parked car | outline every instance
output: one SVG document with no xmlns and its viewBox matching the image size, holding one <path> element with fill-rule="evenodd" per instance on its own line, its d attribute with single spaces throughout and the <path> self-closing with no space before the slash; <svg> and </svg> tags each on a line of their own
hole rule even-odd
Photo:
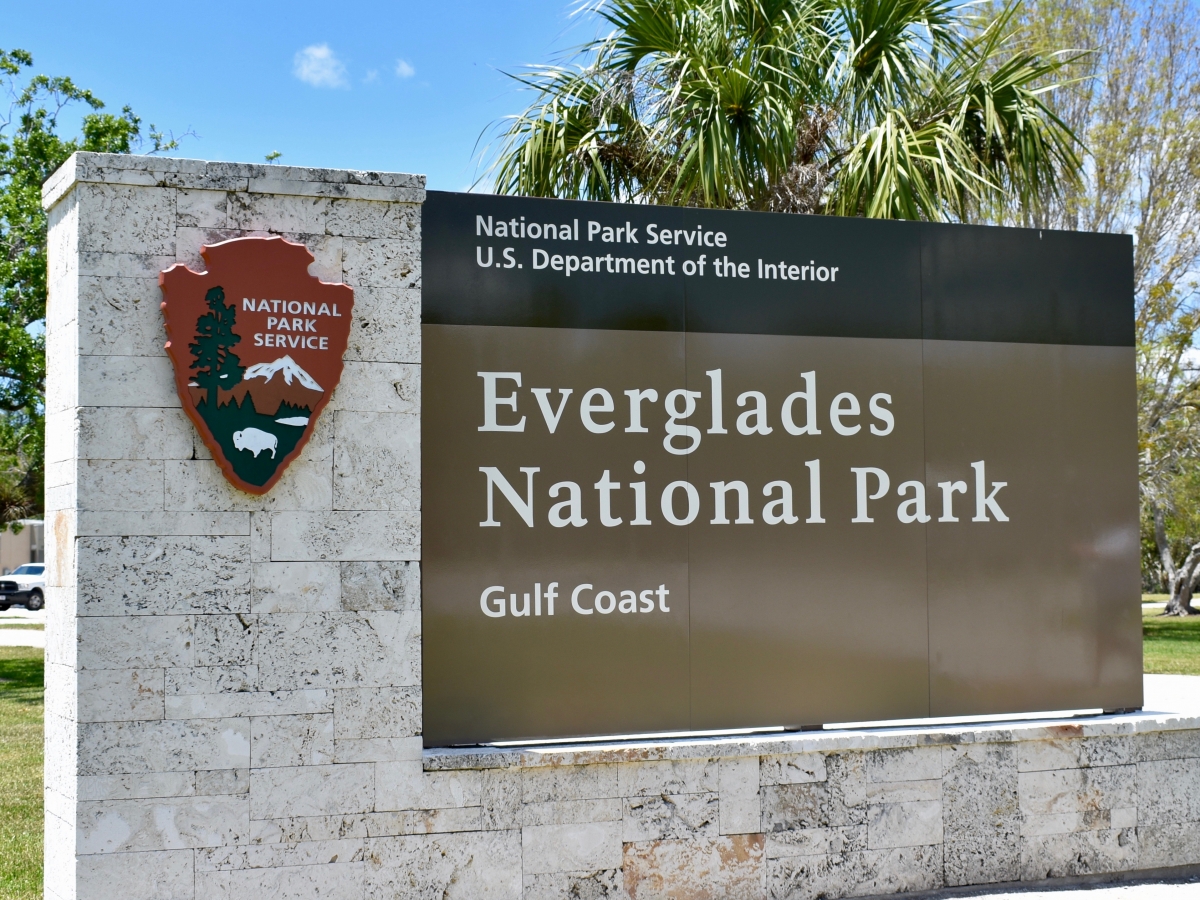
<svg viewBox="0 0 1200 900">
<path fill-rule="evenodd" d="M 30 611 L 42 610 L 44 603 L 45 573 L 45 565 L 41 563 L 29 563 L 17 567 L 12 573 L 0 577 L 0 611 L 6 610 L 13 604 L 22 604 Z"/>
</svg>

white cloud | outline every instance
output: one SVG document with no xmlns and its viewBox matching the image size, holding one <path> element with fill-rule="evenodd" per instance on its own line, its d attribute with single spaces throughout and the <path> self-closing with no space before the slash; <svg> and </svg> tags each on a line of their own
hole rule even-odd
<svg viewBox="0 0 1200 900">
<path fill-rule="evenodd" d="M 371 84 L 378 80 L 378 71 L 375 69 L 370 69 L 363 78 L 363 84 Z"/>
<path fill-rule="evenodd" d="M 315 44 L 307 47 L 296 53 L 294 59 L 293 74 L 300 80 L 312 86 L 320 88 L 344 88 L 349 86 L 345 67 L 327 44 Z"/>
<path fill-rule="evenodd" d="M 395 68 L 395 74 L 402 79 L 412 77 L 415 73 L 415 68 L 404 59 L 398 59 Z"/>
</svg>

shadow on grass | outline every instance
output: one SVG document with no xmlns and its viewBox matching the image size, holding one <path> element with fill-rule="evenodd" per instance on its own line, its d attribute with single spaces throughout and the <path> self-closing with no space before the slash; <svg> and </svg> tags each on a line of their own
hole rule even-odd
<svg viewBox="0 0 1200 900">
<path fill-rule="evenodd" d="M 43 701 L 44 662 L 40 650 L 32 653 L 26 648 L 0 648 L 0 698 L 6 701 L 23 705 L 41 705 Z"/>
<path fill-rule="evenodd" d="M 1156 640 L 1178 641 L 1188 643 L 1200 641 L 1200 616 L 1164 616 L 1157 612 L 1144 616 L 1143 621 L 1143 631 L 1145 636 L 1152 637 Z"/>
</svg>

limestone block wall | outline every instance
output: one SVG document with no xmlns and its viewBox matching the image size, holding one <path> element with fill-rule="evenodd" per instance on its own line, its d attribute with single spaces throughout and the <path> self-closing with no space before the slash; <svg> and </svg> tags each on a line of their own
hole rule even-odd
<svg viewBox="0 0 1200 900">
<path fill-rule="evenodd" d="M 1103 718 L 1084 723 L 979 726 L 973 730 L 901 729 L 546 749 L 445 751 L 426 756 L 425 769 L 461 779 L 464 805 L 478 795 L 485 835 L 521 834 L 510 864 L 527 900 L 616 896 L 644 900 L 699 897 L 720 900 L 821 900 L 979 885 L 1175 869 L 1200 864 L 1200 718 L 1146 715 Z M 447 883 L 409 862 L 403 872 L 420 896 L 440 896 Z M 450 858 L 469 852 L 455 838 L 434 838 Z M 373 894 L 367 896 L 407 896 L 403 890 Z"/>
<path fill-rule="evenodd" d="M 240 900 L 245 897 L 478 900 L 629 897 L 633 900 L 802 900 L 1200 864 L 1200 718 L 1140 714 L 1048 726 L 889 730 L 514 750 L 422 751 L 420 679 L 420 212 L 424 180 L 414 176 L 77 153 L 44 187 L 51 218 L 47 420 L 47 518 L 46 896 L 58 900 Z M 165 351 L 157 273 L 178 260 L 199 269 L 201 245 L 252 234 L 280 234 L 309 246 L 317 276 L 353 286 L 356 302 L 345 373 L 308 446 L 274 489 L 262 498 L 228 485 L 180 408 Z"/>
<path fill-rule="evenodd" d="M 80 153 L 50 179 L 43 194 L 51 216 L 47 410 L 48 630 L 47 664 L 46 895 L 57 898 L 243 896 L 251 887 L 308 896 L 312 885 L 361 882 L 364 860 L 341 844 L 283 843 L 296 818 L 403 809 L 397 787 L 421 778 L 419 558 L 420 210 L 422 177 Z M 355 287 L 355 316 L 342 380 L 305 451 L 268 495 L 255 498 L 228 485 L 180 407 L 164 345 L 157 272 L 180 260 L 202 271 L 201 246 L 240 235 L 280 234 L 306 244 L 316 257 L 313 274 Z M 399 820 L 389 834 L 415 829 Z"/>
</svg>

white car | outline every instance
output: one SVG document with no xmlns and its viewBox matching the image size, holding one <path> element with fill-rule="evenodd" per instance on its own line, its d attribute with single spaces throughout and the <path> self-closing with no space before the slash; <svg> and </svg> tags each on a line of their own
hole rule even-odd
<svg viewBox="0 0 1200 900">
<path fill-rule="evenodd" d="M 45 572 L 45 565 L 41 563 L 30 563 L 19 566 L 14 572 L 0 577 L 0 611 L 7 610 L 12 604 L 23 604 L 27 609 L 34 611 L 42 609 L 44 604 Z"/>
</svg>

